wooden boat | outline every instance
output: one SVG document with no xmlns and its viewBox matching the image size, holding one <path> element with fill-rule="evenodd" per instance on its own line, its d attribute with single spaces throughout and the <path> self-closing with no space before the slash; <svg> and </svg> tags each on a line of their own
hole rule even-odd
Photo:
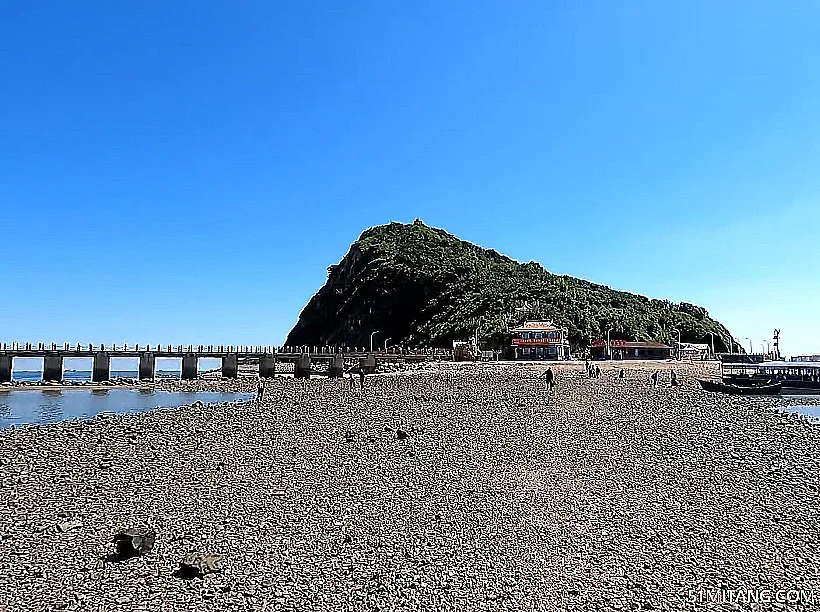
<svg viewBox="0 0 820 612">
<path fill-rule="evenodd" d="M 781 383 L 783 392 L 787 394 L 815 394 L 820 395 L 820 362 L 784 361 L 772 361 L 754 364 L 721 364 L 723 382 L 743 386 L 755 385 L 768 378 L 775 382 Z"/>
<path fill-rule="evenodd" d="M 713 380 L 709 380 L 697 379 L 704 390 L 718 392 L 735 395 L 776 395 L 780 393 L 782 388 L 782 383 L 766 384 L 754 386 L 742 386 L 730 384 Z"/>
<path fill-rule="evenodd" d="M 818 383 L 810 382 L 788 381 L 784 381 L 782 384 L 782 390 L 784 395 L 799 395 L 820 396 L 820 386 Z"/>
<path fill-rule="evenodd" d="M 724 376 L 722 380 L 723 384 L 745 387 L 751 387 L 764 386 L 774 384 L 774 382 L 771 377 L 749 376 L 739 375 L 741 376 Z"/>
</svg>

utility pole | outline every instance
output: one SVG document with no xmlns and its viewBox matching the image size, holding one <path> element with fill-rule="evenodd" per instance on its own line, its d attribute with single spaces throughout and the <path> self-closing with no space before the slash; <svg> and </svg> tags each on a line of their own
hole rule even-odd
<svg viewBox="0 0 820 612">
<path fill-rule="evenodd" d="M 774 352 L 777 360 L 780 360 L 779 340 L 780 338 L 780 329 L 775 329 L 773 334 L 774 348 Z"/>
</svg>

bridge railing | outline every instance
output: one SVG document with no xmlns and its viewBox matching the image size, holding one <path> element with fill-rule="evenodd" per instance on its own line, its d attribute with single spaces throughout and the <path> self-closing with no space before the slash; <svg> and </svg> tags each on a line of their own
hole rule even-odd
<svg viewBox="0 0 820 612">
<path fill-rule="evenodd" d="M 241 345 L 158 345 L 101 344 L 97 345 L 92 343 L 87 344 L 53 343 L 12 342 L 0 344 L 0 351 L 52 352 L 63 351 L 87 352 L 91 353 L 102 352 L 156 352 L 181 355 L 194 353 L 200 356 L 211 354 L 219 355 L 228 354 L 256 354 L 260 355 L 295 354 L 329 355 L 334 354 L 373 354 L 387 356 L 423 356 L 445 358 L 452 356 L 452 350 L 437 348 L 408 348 L 399 346 L 375 348 L 372 352 L 368 347 L 359 347 L 342 345 L 307 346 Z"/>
</svg>

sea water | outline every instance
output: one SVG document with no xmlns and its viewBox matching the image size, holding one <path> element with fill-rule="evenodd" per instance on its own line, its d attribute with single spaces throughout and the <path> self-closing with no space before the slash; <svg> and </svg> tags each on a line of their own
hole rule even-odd
<svg viewBox="0 0 820 612">
<path fill-rule="evenodd" d="M 253 394 L 229 392 L 200 392 L 159 391 L 136 389 L 93 389 L 71 388 L 41 390 L 20 388 L 11 390 L 0 387 L 0 429 L 25 424 L 45 424 L 74 419 L 89 419 L 103 412 L 121 414 L 141 412 L 155 408 L 168 408 L 191 404 L 195 402 L 214 403 L 251 399 Z"/>
<path fill-rule="evenodd" d="M 63 370 L 63 381 L 70 382 L 92 381 L 92 371 Z M 36 382 L 42 380 L 42 371 L 19 371 L 15 370 L 12 374 L 12 380 L 17 381 Z M 181 378 L 181 370 L 158 370 L 154 373 L 156 378 Z M 110 371 L 110 378 L 130 378 L 137 379 L 138 375 L 137 371 L 124 370 L 122 371 Z"/>
<path fill-rule="evenodd" d="M 811 400 L 811 404 L 797 404 L 791 405 L 786 408 L 789 412 L 793 412 L 801 415 L 816 423 L 820 424 L 820 395 L 809 395 L 805 394 L 795 395 L 789 395 L 784 391 L 781 395 L 784 399 L 801 400 Z"/>
</svg>

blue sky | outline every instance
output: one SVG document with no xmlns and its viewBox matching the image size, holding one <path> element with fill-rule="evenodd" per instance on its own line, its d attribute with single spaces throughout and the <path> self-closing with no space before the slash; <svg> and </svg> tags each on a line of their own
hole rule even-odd
<svg viewBox="0 0 820 612">
<path fill-rule="evenodd" d="M 4 2 L 0 22 L 0 202 L 4 277 L 0 283 L 0 340 L 88 343 L 281 344 L 303 305 L 325 280 L 325 271 L 368 226 L 419 218 L 458 236 L 546 268 L 647 295 L 702 304 L 754 350 L 779 326 L 785 354 L 820 352 L 820 268 L 815 244 L 820 232 L 820 8 L 817 2 L 517 2 L 351 2 L 340 4 L 297 2 Z"/>
</svg>

